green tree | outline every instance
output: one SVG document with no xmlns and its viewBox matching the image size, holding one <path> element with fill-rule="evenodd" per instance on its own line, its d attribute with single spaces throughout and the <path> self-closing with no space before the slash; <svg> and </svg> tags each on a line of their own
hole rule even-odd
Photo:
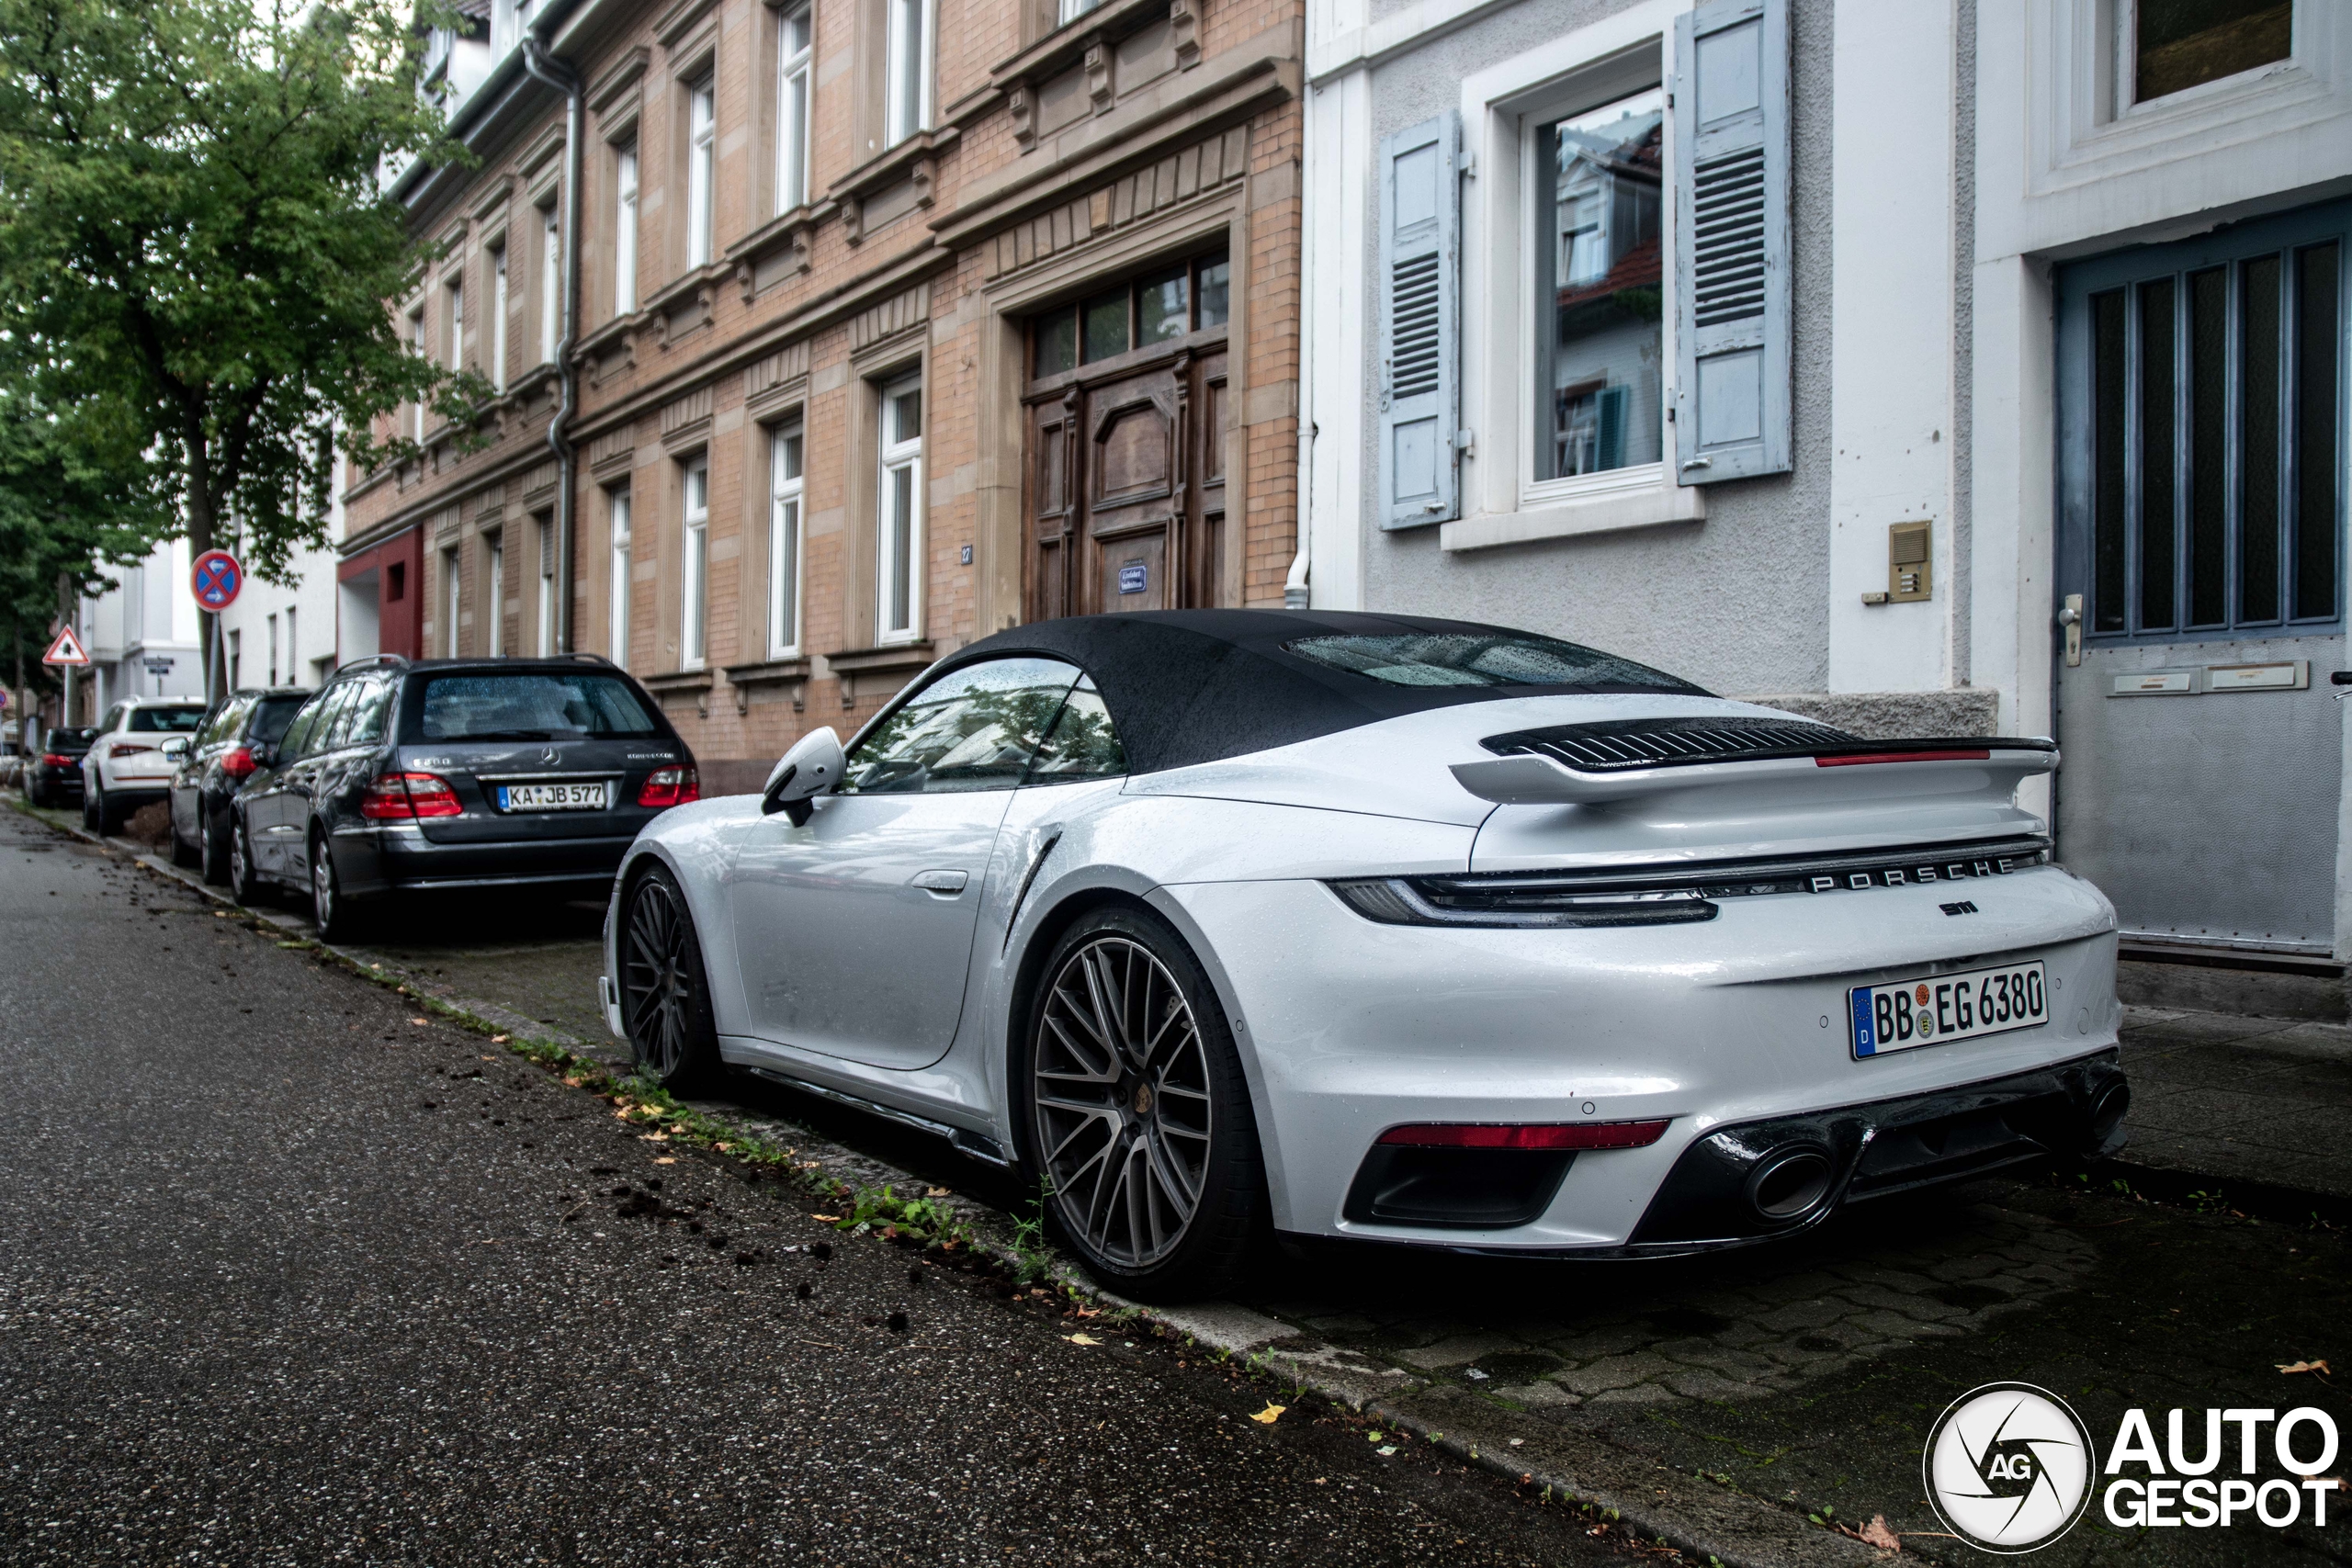
<svg viewBox="0 0 2352 1568">
<path fill-rule="evenodd" d="M 126 520 L 152 539 L 185 532 L 195 554 L 216 546 L 233 517 L 253 571 L 281 580 L 300 545 L 322 545 L 337 448 L 367 467 L 414 457 L 413 443 L 374 436 L 374 420 L 407 401 L 424 401 L 461 428 L 489 389 L 478 376 L 456 376 L 401 340 L 387 303 L 412 291 L 434 253 L 415 241 L 384 175 L 409 158 L 452 159 L 438 103 L 420 90 L 417 11 L 378 0 L 295 9 L 244 0 L 0 0 L 0 374 L 55 417 L 39 442 L 72 468 L 106 477 L 119 504 L 64 528 L 100 531 Z M 35 518 L 69 514 L 25 496 Z"/>
</svg>

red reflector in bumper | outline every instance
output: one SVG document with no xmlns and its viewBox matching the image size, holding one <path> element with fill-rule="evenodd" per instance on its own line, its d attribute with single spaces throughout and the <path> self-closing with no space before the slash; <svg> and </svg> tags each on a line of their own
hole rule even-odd
<svg viewBox="0 0 2352 1568">
<path fill-rule="evenodd" d="M 1989 760 L 1989 750 L 1927 750 L 1831 756 L 1817 756 L 1814 759 L 1817 766 L 1826 767 L 1943 760 Z"/>
<path fill-rule="evenodd" d="M 1537 1150 L 1587 1150 L 1646 1146 L 1659 1141 L 1671 1119 L 1647 1121 L 1560 1124 L 1424 1124 L 1392 1127 L 1377 1139 L 1382 1145 Z"/>
</svg>

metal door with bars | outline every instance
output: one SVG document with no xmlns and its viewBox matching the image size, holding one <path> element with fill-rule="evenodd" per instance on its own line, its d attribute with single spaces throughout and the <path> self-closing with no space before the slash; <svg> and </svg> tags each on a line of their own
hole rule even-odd
<svg viewBox="0 0 2352 1568">
<path fill-rule="evenodd" d="M 2056 806 L 2059 857 L 2115 900 L 2125 933 L 2160 942 L 2320 955 L 2333 953 L 2343 728 L 2328 676 L 2344 666 L 2346 254 L 2352 246 L 2352 203 L 2337 202 L 2073 265 L 2058 275 L 2058 729 L 2064 758 Z"/>
</svg>

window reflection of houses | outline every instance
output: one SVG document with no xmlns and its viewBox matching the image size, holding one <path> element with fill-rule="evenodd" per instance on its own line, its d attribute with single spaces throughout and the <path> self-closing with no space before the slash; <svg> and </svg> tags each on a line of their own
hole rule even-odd
<svg viewBox="0 0 2352 1568">
<path fill-rule="evenodd" d="M 1661 269 L 1659 223 L 1662 103 L 1654 89 L 1556 126 L 1555 239 L 1553 256 L 1555 326 L 1548 379 L 1553 421 L 1549 478 L 1571 477 L 1659 461 L 1661 451 Z"/>
</svg>

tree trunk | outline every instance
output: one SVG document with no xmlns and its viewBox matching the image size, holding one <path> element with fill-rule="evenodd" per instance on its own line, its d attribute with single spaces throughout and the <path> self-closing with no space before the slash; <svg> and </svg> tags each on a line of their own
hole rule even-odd
<svg viewBox="0 0 2352 1568">
<path fill-rule="evenodd" d="M 208 447 L 201 420 L 191 412 L 184 422 L 187 468 L 187 531 L 191 562 L 214 547 L 216 508 Z M 198 606 L 206 699 L 209 705 L 220 701 L 222 672 L 210 649 L 218 635 L 217 614 Z"/>
</svg>

